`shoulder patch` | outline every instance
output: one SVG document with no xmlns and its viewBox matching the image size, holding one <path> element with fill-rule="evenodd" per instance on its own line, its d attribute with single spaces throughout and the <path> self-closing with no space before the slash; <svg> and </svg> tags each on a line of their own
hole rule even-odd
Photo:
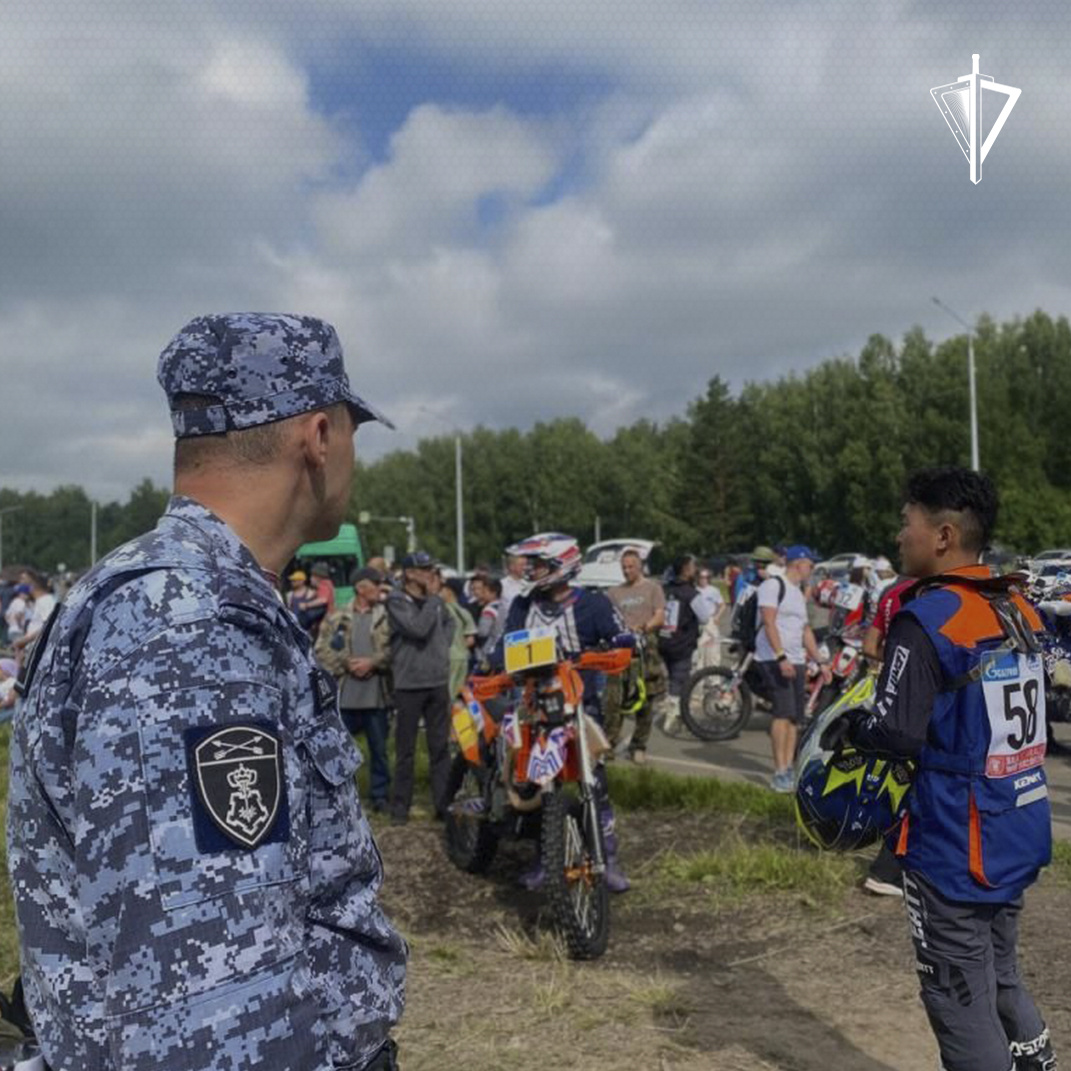
<svg viewBox="0 0 1071 1071">
<path fill-rule="evenodd" d="M 289 841 L 290 827 L 282 749 L 276 726 L 256 722 L 187 729 L 185 733 L 188 772 L 196 842 L 200 852 L 212 853 L 240 848 L 250 850 L 266 843 Z"/>
</svg>

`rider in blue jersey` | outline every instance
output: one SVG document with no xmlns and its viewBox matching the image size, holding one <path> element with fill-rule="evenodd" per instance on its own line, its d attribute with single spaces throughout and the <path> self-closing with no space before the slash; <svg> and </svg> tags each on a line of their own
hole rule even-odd
<svg viewBox="0 0 1071 1071">
<path fill-rule="evenodd" d="M 603 645 L 629 646 L 632 640 L 620 615 L 608 597 L 601 593 L 570 587 L 570 581 L 580 571 L 581 555 L 576 539 L 557 533 L 546 533 L 531 537 L 508 548 L 507 553 L 527 560 L 526 588 L 511 603 L 503 635 L 526 629 L 541 627 L 554 629 L 560 657 L 574 659 L 586 650 Z M 595 790 L 606 852 L 606 883 L 610 892 L 624 892 L 631 886 L 620 868 L 613 810 L 609 797 L 605 766 L 600 761 L 595 768 Z M 601 692 L 604 681 L 602 674 L 585 672 L 584 712 L 602 725 Z M 538 865 L 521 878 L 527 888 L 538 888 L 546 878 L 542 866 Z M 500 668 L 503 660 L 503 643 L 500 639 L 492 660 Z"/>
</svg>

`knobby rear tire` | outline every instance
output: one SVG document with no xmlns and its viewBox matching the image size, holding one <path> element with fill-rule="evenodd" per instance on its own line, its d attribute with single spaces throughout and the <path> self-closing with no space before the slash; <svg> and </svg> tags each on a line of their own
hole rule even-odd
<svg viewBox="0 0 1071 1071">
<path fill-rule="evenodd" d="M 465 815 L 453 809 L 456 803 L 478 797 L 487 800 L 487 782 L 491 775 L 487 768 L 471 766 L 462 754 L 456 754 L 452 762 L 447 787 L 447 805 L 444 824 L 444 838 L 447 855 L 458 869 L 475 874 L 485 872 L 490 866 L 496 853 L 498 839 L 490 824 L 489 814 L 486 809 L 480 814 Z"/>
</svg>

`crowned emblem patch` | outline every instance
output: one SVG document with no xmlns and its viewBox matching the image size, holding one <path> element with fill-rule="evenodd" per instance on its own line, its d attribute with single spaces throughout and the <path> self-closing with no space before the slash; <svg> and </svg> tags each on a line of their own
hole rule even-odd
<svg viewBox="0 0 1071 1071">
<path fill-rule="evenodd" d="M 269 836 L 279 815 L 283 781 L 279 739 L 269 731 L 257 726 L 232 726 L 209 733 L 192 750 L 192 771 L 196 801 L 218 829 L 231 841 L 245 848 L 255 848 Z"/>
</svg>

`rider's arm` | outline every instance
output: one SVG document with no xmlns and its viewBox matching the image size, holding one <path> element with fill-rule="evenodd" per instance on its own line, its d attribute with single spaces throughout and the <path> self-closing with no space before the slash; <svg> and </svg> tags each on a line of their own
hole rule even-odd
<svg viewBox="0 0 1071 1071">
<path fill-rule="evenodd" d="M 907 757 L 915 757 L 926 743 L 928 727 L 935 701 L 942 688 L 942 674 L 936 651 L 922 627 L 912 615 L 902 614 L 893 619 L 886 646 L 886 657 L 877 687 L 874 712 L 853 725 L 848 741 L 864 751 Z"/>
</svg>

